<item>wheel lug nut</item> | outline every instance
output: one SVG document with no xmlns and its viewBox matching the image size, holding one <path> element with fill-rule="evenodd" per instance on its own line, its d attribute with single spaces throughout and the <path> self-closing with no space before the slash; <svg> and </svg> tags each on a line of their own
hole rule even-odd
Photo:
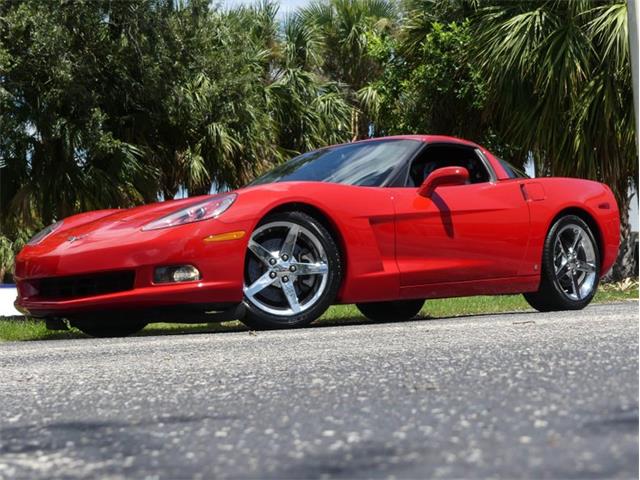
<svg viewBox="0 0 640 480">
<path fill-rule="evenodd" d="M 272 279 L 276 277 L 277 276 L 276 272 L 272 271 L 269 274 L 270 278 L 272 278 Z"/>
<path fill-rule="evenodd" d="M 290 267 L 290 271 L 293 272 L 295 272 L 297 269 L 295 265 L 291 265 Z"/>
<path fill-rule="evenodd" d="M 283 261 L 287 261 L 289 257 L 288 256 L 287 254 L 283 254 L 285 255 L 281 255 L 283 256 L 281 257 Z"/>
<path fill-rule="evenodd" d="M 288 276 L 283 276 L 282 279 L 283 282 L 285 283 L 289 281 L 289 280 Z"/>
<path fill-rule="evenodd" d="M 275 265 L 277 263 L 276 259 L 272 258 L 269 260 L 269 264 L 271 265 Z"/>
</svg>

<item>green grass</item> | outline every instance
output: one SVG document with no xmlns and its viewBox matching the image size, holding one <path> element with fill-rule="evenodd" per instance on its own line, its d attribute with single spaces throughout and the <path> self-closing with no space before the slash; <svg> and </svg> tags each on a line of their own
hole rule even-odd
<svg viewBox="0 0 640 480">
<path fill-rule="evenodd" d="M 426 302 L 421 315 L 428 318 L 442 318 L 475 314 L 509 312 L 531 309 L 521 295 L 508 295 L 506 296 L 483 296 L 430 300 Z M 48 331 L 43 321 L 9 319 L 0 317 L 0 341 L 15 341 L 55 339 L 82 338 L 86 336 L 75 329 L 68 331 Z M 150 324 L 138 336 L 193 333 L 243 331 L 247 329 L 239 321 L 234 321 L 217 324 L 178 324 L 158 323 Z M 594 303 L 603 303 L 638 299 L 638 286 L 637 281 L 618 285 L 605 285 L 600 288 L 595 298 Z M 330 308 L 316 324 L 324 325 L 355 324 L 366 322 L 353 305 L 338 305 Z"/>
</svg>

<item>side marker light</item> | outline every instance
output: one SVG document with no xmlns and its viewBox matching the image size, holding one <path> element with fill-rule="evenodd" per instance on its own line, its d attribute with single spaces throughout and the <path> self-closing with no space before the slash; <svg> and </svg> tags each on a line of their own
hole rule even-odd
<svg viewBox="0 0 640 480">
<path fill-rule="evenodd" d="M 245 231 L 234 231 L 232 232 L 228 232 L 220 234 L 211 235 L 204 238 L 203 241 L 208 243 L 211 242 L 216 242 L 223 241 L 240 239 L 245 236 Z"/>
</svg>

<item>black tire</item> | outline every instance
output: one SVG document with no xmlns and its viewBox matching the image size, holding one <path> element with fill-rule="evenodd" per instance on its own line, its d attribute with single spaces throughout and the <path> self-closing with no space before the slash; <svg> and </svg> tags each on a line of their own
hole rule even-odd
<svg viewBox="0 0 640 480">
<path fill-rule="evenodd" d="M 360 303 L 356 304 L 359 311 L 366 317 L 374 321 L 385 322 L 408 320 L 415 317 L 420 311 L 425 303 L 423 298 L 418 300 L 404 300 L 380 302 Z"/>
<path fill-rule="evenodd" d="M 590 228 L 581 218 L 574 215 L 567 215 L 557 220 L 550 229 L 545 240 L 541 268 L 541 281 L 538 291 L 523 294 L 527 302 L 535 309 L 541 312 L 569 310 L 579 310 L 585 308 L 592 300 L 598 287 L 600 276 L 600 254 L 598 245 Z M 563 230 L 570 229 L 575 226 L 580 228 L 586 235 L 588 241 L 592 247 L 595 258 L 592 262 L 595 275 L 592 286 L 584 295 L 578 294 L 577 298 L 572 298 L 571 294 L 574 289 L 570 289 L 563 284 L 564 279 L 558 279 L 556 272 L 556 260 L 555 247 L 558 236 Z M 578 285 L 577 291 L 581 290 Z"/>
<path fill-rule="evenodd" d="M 262 229 L 269 234 L 271 225 L 286 224 L 300 227 L 312 236 L 316 239 L 327 260 L 322 262 L 327 274 L 318 274 L 327 281 L 319 280 L 323 291 L 318 290 L 312 297 L 300 313 L 281 313 L 274 307 L 276 314 L 265 310 L 271 307 L 258 299 L 262 292 L 252 296 L 247 295 L 248 285 L 255 281 L 255 278 L 265 274 L 271 267 L 263 265 L 248 249 L 245 264 L 245 316 L 240 320 L 251 329 L 270 329 L 297 328 L 307 326 L 322 315 L 333 303 L 339 290 L 343 274 L 343 266 L 341 254 L 336 241 L 324 225 L 313 217 L 303 212 L 293 211 L 270 215 L 262 220 L 252 235 L 250 243 Z M 295 273 L 289 281 L 296 294 L 302 294 L 304 283 L 309 281 L 315 284 L 314 276 Z M 265 294 L 272 295 L 271 300 L 281 294 L 284 311 L 288 305 L 283 283 L 279 283 L 279 288 L 272 284 L 265 288 Z M 305 255 L 300 245 L 296 244 L 295 251 L 291 256 L 290 262 L 298 261 Z M 283 249 L 277 252 L 278 262 L 284 247 L 276 247 L 274 242 L 279 242 L 276 232 L 271 240 L 273 248 Z M 256 274 L 251 272 L 256 268 L 263 268 Z M 281 282 L 284 277 L 278 277 L 276 281 Z M 296 241 L 302 242 L 305 237 Z M 284 274 L 280 270 L 278 275 Z M 278 293 L 278 288 L 283 293 Z"/>
<path fill-rule="evenodd" d="M 138 332 L 145 327 L 147 323 L 139 319 L 138 314 L 124 314 L 120 312 L 113 312 L 111 313 L 103 313 L 89 314 L 78 317 L 74 317 L 69 319 L 71 326 L 78 329 L 87 335 L 98 338 L 121 337 L 129 336 Z"/>
</svg>

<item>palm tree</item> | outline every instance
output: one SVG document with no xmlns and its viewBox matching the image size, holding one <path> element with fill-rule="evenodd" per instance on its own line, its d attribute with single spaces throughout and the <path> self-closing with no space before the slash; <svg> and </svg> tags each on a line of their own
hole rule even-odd
<svg viewBox="0 0 640 480">
<path fill-rule="evenodd" d="M 371 53 L 370 49 L 372 40 L 377 36 L 388 34 L 393 30 L 397 17 L 396 5 L 391 0 L 314 0 L 310 5 L 300 10 L 299 14 L 303 22 L 310 28 L 320 33 L 322 40 L 322 53 L 325 60 L 321 66 L 321 72 L 335 81 L 347 85 L 350 91 L 350 101 L 352 105 L 352 127 L 354 138 L 363 136 L 369 119 L 359 117 L 362 110 L 361 98 L 370 99 L 368 85 L 380 75 L 382 66 Z"/>
<path fill-rule="evenodd" d="M 614 277 L 628 276 L 633 252 L 629 240 L 629 189 L 634 184 L 637 189 L 638 163 L 635 141 L 626 3 L 618 1 L 594 3 L 582 0 L 536 2 L 502 2 L 480 9 L 474 19 L 477 33 L 476 54 L 489 85 L 489 107 L 506 138 L 533 154 L 539 171 L 552 175 L 575 176 L 600 180 L 609 185 L 616 196 L 621 212 L 623 246 L 614 273 Z"/>
<path fill-rule="evenodd" d="M 344 89 L 337 83 L 319 74 L 322 61 L 322 37 L 315 27 L 305 23 L 299 14 L 288 15 L 282 22 L 277 17 L 277 4 L 267 1 L 258 4 L 233 10 L 225 23 L 234 22 L 234 30 L 248 32 L 253 45 L 254 59 L 248 58 L 246 64 L 260 66 L 262 78 L 253 84 L 260 97 L 249 103 L 254 106 L 260 106 L 260 111 L 256 111 L 254 116 L 262 119 L 262 126 L 268 126 L 270 136 L 261 140 L 264 150 L 262 157 L 258 156 L 250 162 L 254 167 L 251 173 L 256 173 L 300 152 L 347 140 L 349 136 L 349 106 L 345 100 Z M 258 126 L 252 125 L 248 130 L 256 132 Z"/>
<path fill-rule="evenodd" d="M 321 52 L 321 36 L 316 28 L 303 22 L 299 15 L 295 14 L 285 19 L 277 49 L 279 53 L 271 69 L 271 79 L 266 89 L 271 115 L 275 122 L 277 133 L 276 142 L 285 155 L 313 149 L 326 145 L 346 141 L 349 137 L 349 127 L 350 109 L 341 86 L 336 82 L 324 79 L 317 73 L 322 61 Z"/>
<path fill-rule="evenodd" d="M 481 0 L 403 0 L 402 27 L 399 35 L 400 39 L 400 49 L 404 57 L 410 60 L 420 53 L 421 45 L 425 38 L 433 29 L 434 23 L 446 24 L 452 22 L 465 21 L 478 7 Z"/>
</svg>

